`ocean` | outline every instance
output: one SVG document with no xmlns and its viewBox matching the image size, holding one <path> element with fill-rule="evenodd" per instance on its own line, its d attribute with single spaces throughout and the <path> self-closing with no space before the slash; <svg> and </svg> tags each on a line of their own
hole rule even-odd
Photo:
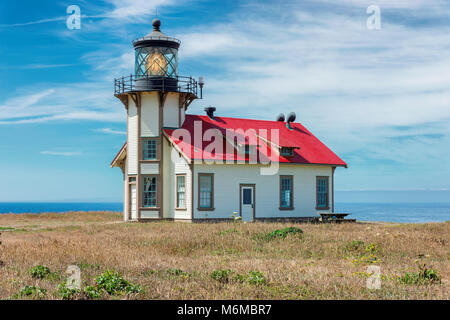
<svg viewBox="0 0 450 320">
<path fill-rule="evenodd" d="M 0 202 L 0 214 L 9 213 L 38 213 L 57 212 L 80 211 L 123 211 L 123 203 L 119 202 L 103 202 L 99 203 L 95 202 L 25 202 Z"/>
<path fill-rule="evenodd" d="M 335 212 L 350 213 L 348 217 L 362 221 L 373 221 L 396 222 L 413 223 L 436 222 L 441 222 L 450 221 L 450 203 L 353 203 L 341 202 L 335 204 Z M 5 213 L 32 213 L 55 212 L 82 211 L 122 211 L 123 204 L 119 202 L 107 203 L 70 203 L 66 202 L 56 203 L 47 203 L 43 202 L 29 203 L 0 203 L 0 214 Z"/>
</svg>

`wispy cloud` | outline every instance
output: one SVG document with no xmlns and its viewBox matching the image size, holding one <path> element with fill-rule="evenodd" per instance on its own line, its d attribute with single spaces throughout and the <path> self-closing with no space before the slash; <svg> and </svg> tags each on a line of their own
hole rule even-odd
<svg viewBox="0 0 450 320">
<path fill-rule="evenodd" d="M 0 28 L 19 27 L 23 26 L 27 26 L 41 24 L 45 23 L 54 22 L 63 21 L 67 19 L 67 17 L 61 16 L 62 17 L 58 17 L 52 18 L 42 19 L 31 21 L 21 23 L 7 24 L 0 24 Z"/>
<path fill-rule="evenodd" d="M 109 128 L 99 128 L 101 129 L 96 129 L 93 131 L 97 132 L 109 134 L 121 135 L 125 135 L 127 134 L 126 131 L 122 131 Z"/>
<path fill-rule="evenodd" d="M 108 122 L 121 122 L 125 120 L 125 115 L 121 106 L 115 100 L 111 93 L 111 89 L 109 83 L 99 82 L 85 82 L 87 83 L 72 84 L 44 90 L 37 93 L 29 93 L 36 88 L 23 88 L 20 93 L 17 93 L 18 97 L 7 100 L 4 104 L 0 104 L 0 125 L 10 125 L 51 122 L 58 121 L 85 121 Z"/>
<path fill-rule="evenodd" d="M 32 64 L 28 65 L 25 65 L 19 68 L 24 69 L 46 69 L 59 68 L 70 67 L 75 66 L 72 64 Z"/>
<path fill-rule="evenodd" d="M 404 8 L 419 8 L 414 13 L 418 15 L 422 12 L 429 18 L 449 11 L 442 1 L 382 1 L 382 30 L 369 30 L 366 26 L 367 16 L 364 3 L 374 4 L 378 1 L 322 1 L 329 6 L 312 9 L 312 2 L 306 1 L 304 5 L 285 2 L 279 8 L 266 6 L 262 11 L 252 5 L 252 10 L 236 13 L 229 22 L 212 25 L 207 28 L 197 26 L 175 36 L 183 40 L 182 56 L 212 70 L 206 77 L 203 104 L 218 106 L 217 114 L 274 119 L 277 113 L 295 111 L 298 119 L 353 165 L 391 163 L 410 167 L 433 163 L 442 167 L 442 160 L 449 164 L 450 149 L 441 147 L 450 144 L 450 75 L 441 71 L 450 69 L 450 59 L 448 55 L 450 25 L 414 25 L 417 15 L 395 19 L 390 16 L 404 14 Z M 190 112 L 202 112 L 194 104 Z M 407 133 L 399 128 L 408 127 Z M 407 134 L 409 139 L 400 139 Z"/>
<path fill-rule="evenodd" d="M 145 0 L 105 0 L 109 3 L 115 7 L 107 15 L 115 18 L 122 19 L 136 18 L 149 15 L 156 15 L 156 9 L 161 7 L 175 4 L 179 5 L 183 4 L 179 1 L 169 0 L 155 0 L 151 1 Z M 187 1 L 180 1 L 185 2 Z"/>
<path fill-rule="evenodd" d="M 41 151 L 40 153 L 43 155 L 61 156 L 69 157 L 74 156 L 79 156 L 83 154 L 80 152 L 68 152 L 50 151 Z"/>
</svg>

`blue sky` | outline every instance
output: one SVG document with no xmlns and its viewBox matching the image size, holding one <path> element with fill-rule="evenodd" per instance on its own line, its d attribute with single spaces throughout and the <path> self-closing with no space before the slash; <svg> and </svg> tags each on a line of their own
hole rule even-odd
<svg viewBox="0 0 450 320">
<path fill-rule="evenodd" d="M 121 170 L 108 168 L 110 162 L 125 140 L 126 121 L 124 108 L 113 95 L 113 78 L 133 72 L 133 52 L 131 40 L 149 33 L 157 6 L 163 32 L 181 39 L 179 74 L 206 77 L 205 100 L 192 103 L 189 113 L 198 114 L 208 105 L 217 106 L 217 115 L 272 119 L 280 112 L 296 111 L 298 119 L 348 163 L 350 169 L 337 169 L 336 190 L 450 190 L 450 178 L 450 5 L 443 0 L 355 0 L 267 1 L 241 1 L 173 0 L 33 1 L 0 1 L 0 138 L 0 201 L 57 201 L 72 200 L 122 201 Z M 82 16 L 81 30 L 68 30 L 66 26 L 66 10 L 69 5 L 79 5 Z M 381 30 L 369 30 L 366 25 L 367 17 L 366 9 L 370 4 L 381 7 Z"/>
</svg>

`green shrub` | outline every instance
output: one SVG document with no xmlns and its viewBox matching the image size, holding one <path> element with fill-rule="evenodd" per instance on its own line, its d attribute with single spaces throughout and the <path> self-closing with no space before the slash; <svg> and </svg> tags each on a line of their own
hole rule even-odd
<svg viewBox="0 0 450 320">
<path fill-rule="evenodd" d="M 353 258 L 351 262 L 355 265 L 366 264 L 372 264 L 380 262 L 380 260 L 376 254 L 379 253 L 380 249 L 376 243 L 370 243 L 366 245 L 363 241 L 359 240 L 353 240 L 345 244 L 341 249 L 345 257 L 349 258 Z"/>
<path fill-rule="evenodd" d="M 42 279 L 51 274 L 51 272 L 49 268 L 45 266 L 39 265 L 36 266 L 30 269 L 30 273 L 33 278 Z"/>
<path fill-rule="evenodd" d="M 175 276 L 180 276 L 184 274 L 185 272 L 183 270 L 179 269 L 171 268 L 173 269 L 168 269 L 166 270 L 167 274 Z"/>
<path fill-rule="evenodd" d="M 424 285 L 428 284 L 441 283 L 441 278 L 438 274 L 438 272 L 432 269 L 430 269 L 425 265 L 421 265 L 418 272 L 410 272 L 406 273 L 398 278 L 399 282 L 403 284 L 414 285 Z"/>
<path fill-rule="evenodd" d="M 247 282 L 254 285 L 262 285 L 266 283 L 266 280 L 264 276 L 261 272 L 257 271 L 250 271 L 247 275 Z"/>
<path fill-rule="evenodd" d="M 83 291 L 85 296 L 89 299 L 97 299 L 101 297 L 102 295 L 102 291 L 96 287 L 94 286 L 86 286 Z"/>
<path fill-rule="evenodd" d="M 362 253 L 364 249 L 365 245 L 366 244 L 362 241 L 358 240 L 352 240 L 343 246 L 342 250 L 344 254 L 349 254 Z"/>
<path fill-rule="evenodd" d="M 100 265 L 98 264 L 92 264 L 84 262 L 81 262 L 76 265 L 82 270 L 91 269 L 95 270 L 99 270 L 100 269 Z"/>
<path fill-rule="evenodd" d="M 240 274 L 235 274 L 232 278 L 232 280 L 236 282 L 243 283 L 245 282 L 245 276 Z"/>
<path fill-rule="evenodd" d="M 378 252 L 379 252 L 379 246 L 375 243 L 370 243 L 365 247 L 365 251 L 370 254 L 374 254 Z"/>
<path fill-rule="evenodd" d="M 144 270 L 143 275 L 147 277 L 158 273 L 158 271 L 151 269 L 145 271 Z"/>
<path fill-rule="evenodd" d="M 236 282 L 241 283 L 246 282 L 253 285 L 261 285 L 266 284 L 267 280 L 261 272 L 257 271 L 251 271 L 244 275 L 240 274 L 228 269 L 224 270 L 215 270 L 210 274 L 211 278 L 222 283 Z"/>
<path fill-rule="evenodd" d="M 65 300 L 71 300 L 75 298 L 80 292 L 78 289 L 74 289 L 70 288 L 67 287 L 66 283 L 63 283 L 58 285 L 58 288 L 56 292 L 58 296 Z"/>
<path fill-rule="evenodd" d="M 123 278 L 121 274 L 113 271 L 107 271 L 96 278 L 95 281 L 98 289 L 102 289 L 106 291 L 109 295 L 119 295 L 125 293 L 140 293 L 142 290 L 141 286 L 132 284 Z"/>
<path fill-rule="evenodd" d="M 287 228 L 275 230 L 265 235 L 268 240 L 279 238 L 285 239 L 288 235 L 299 235 L 303 233 L 303 232 L 300 228 L 294 227 L 287 227 Z"/>
<path fill-rule="evenodd" d="M 211 273 L 211 278 L 218 281 L 222 283 L 227 283 L 230 281 L 230 277 L 232 273 L 232 271 L 228 269 L 226 270 L 216 270 Z"/>
<path fill-rule="evenodd" d="M 21 289 L 18 294 L 15 295 L 15 298 L 30 297 L 37 297 L 42 298 L 46 296 L 47 292 L 47 290 L 43 288 L 41 288 L 34 286 L 29 286 L 27 285 Z"/>
<path fill-rule="evenodd" d="M 167 269 L 166 272 L 169 276 L 176 277 L 181 277 L 185 279 L 190 278 L 191 276 L 191 274 L 180 269 Z"/>
</svg>

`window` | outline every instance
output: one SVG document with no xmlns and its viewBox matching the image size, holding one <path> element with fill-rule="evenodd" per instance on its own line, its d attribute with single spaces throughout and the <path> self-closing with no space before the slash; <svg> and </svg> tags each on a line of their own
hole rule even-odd
<svg viewBox="0 0 450 320">
<path fill-rule="evenodd" d="M 185 197 L 185 175 L 177 175 L 176 178 L 177 198 L 176 203 L 176 207 L 179 208 L 186 208 Z"/>
<path fill-rule="evenodd" d="M 293 176 L 280 176 L 280 209 L 285 210 L 289 209 L 293 209 Z"/>
<path fill-rule="evenodd" d="M 129 181 L 130 183 L 135 182 L 136 182 L 136 177 L 129 177 Z"/>
<path fill-rule="evenodd" d="M 199 210 L 213 210 L 213 174 L 199 174 Z"/>
<path fill-rule="evenodd" d="M 316 201 L 317 209 L 329 209 L 329 189 L 328 184 L 329 178 L 327 177 L 317 177 L 316 182 L 316 193 L 317 191 L 316 197 Z"/>
<path fill-rule="evenodd" d="M 144 177 L 143 180 L 143 207 L 157 207 L 157 177 Z"/>
<path fill-rule="evenodd" d="M 252 189 L 246 188 L 244 188 L 243 191 L 243 204 L 246 205 L 251 205 L 252 203 Z"/>
<path fill-rule="evenodd" d="M 144 140 L 143 143 L 143 160 L 156 160 L 157 158 L 157 141 L 155 140 Z"/>
<path fill-rule="evenodd" d="M 281 150 L 281 155 L 284 156 L 293 156 L 293 148 L 291 147 L 282 147 Z"/>
</svg>

